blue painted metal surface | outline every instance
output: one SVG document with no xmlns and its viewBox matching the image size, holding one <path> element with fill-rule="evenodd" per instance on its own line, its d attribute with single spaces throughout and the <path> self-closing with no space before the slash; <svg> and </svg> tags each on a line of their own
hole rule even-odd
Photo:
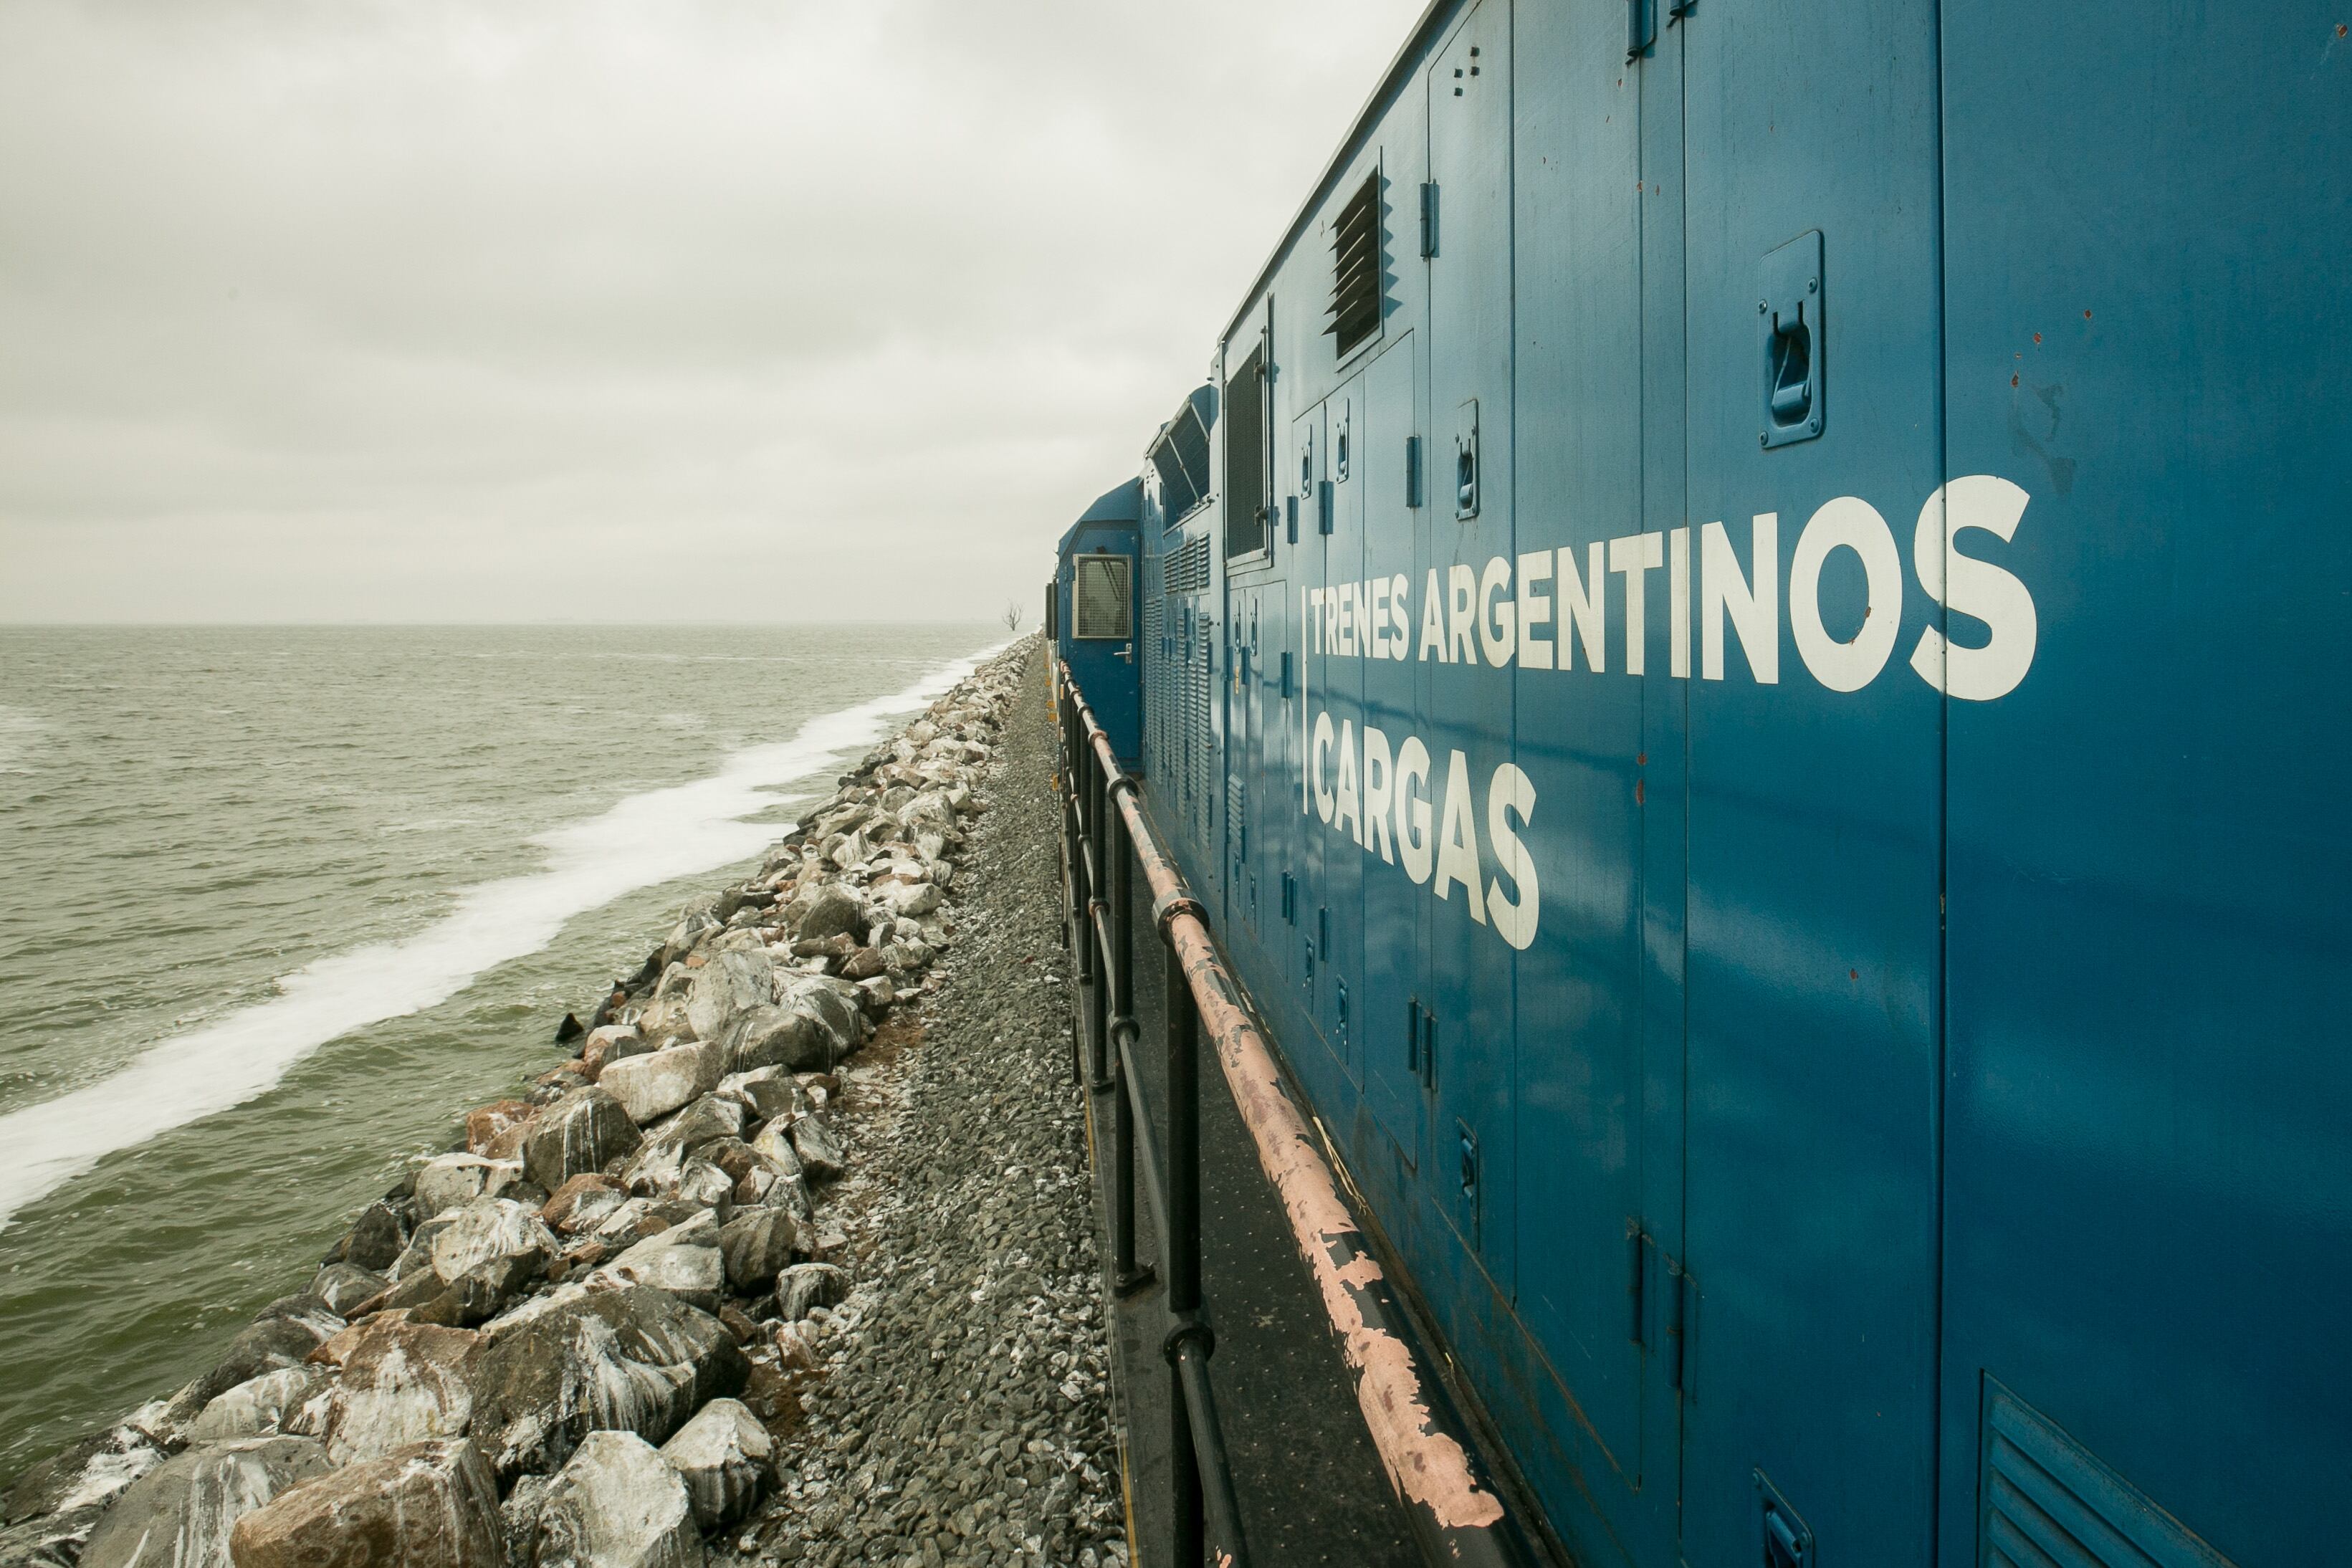
<svg viewBox="0 0 2352 1568">
<path fill-rule="evenodd" d="M 1093 703 L 1097 718 L 1123 761 L 1138 761 L 1141 755 L 1141 669 L 1137 609 L 1142 576 L 1139 556 L 1142 482 L 1130 479 L 1100 496 L 1064 534 L 1056 549 L 1057 647 Z M 1087 575 L 1086 590 L 1094 596 L 1082 616 L 1076 602 L 1081 574 Z M 1115 583 L 1119 592 L 1108 600 L 1101 596 L 1104 585 Z M 1117 616 L 1103 614 L 1116 599 Z"/>
<path fill-rule="evenodd" d="M 1847 0 L 1617 7 L 1477 0 L 1431 8 L 1235 315 L 1213 384 L 1263 342 L 1271 368 L 1265 429 L 1226 429 L 1193 393 L 1213 442 L 1264 440 L 1276 522 L 1268 546 L 1223 559 L 1223 499 L 1140 486 L 1148 799 L 1465 1381 L 1561 1543 L 1583 1563 L 1964 1565 L 2031 1560 L 2032 1534 L 2063 1519 L 2074 1562 L 2283 1564 L 2334 1561 L 2352 1486 L 2352 1071 L 2336 1005 L 2352 977 L 2342 671 L 2352 667 L 2352 296 L 2337 277 L 2352 235 L 2351 121 L 2352 35 L 2308 3 L 2264 12 Z M 1381 330 L 1343 357 L 1328 333 L 1333 217 L 1371 179 L 1381 192 Z"/>
</svg>

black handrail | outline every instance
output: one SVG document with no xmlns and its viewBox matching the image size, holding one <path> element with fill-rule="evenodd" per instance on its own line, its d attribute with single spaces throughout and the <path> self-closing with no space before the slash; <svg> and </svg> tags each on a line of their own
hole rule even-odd
<svg viewBox="0 0 2352 1568">
<path fill-rule="evenodd" d="M 1198 1023 L 1193 998 L 1172 950 L 1168 957 L 1162 1016 L 1166 1033 L 1169 1150 L 1163 1159 L 1134 1055 L 1142 1032 L 1135 1016 L 1132 955 L 1132 855 L 1126 813 L 1114 807 L 1114 794 L 1138 787 L 1122 771 L 1106 770 L 1084 739 L 1084 707 L 1072 689 L 1058 681 L 1067 928 L 1077 931 L 1076 973 L 1087 998 L 1077 1075 L 1092 1090 L 1113 1094 L 1114 1286 L 1123 1296 L 1150 1280 L 1151 1270 L 1135 1261 L 1135 1180 L 1139 1165 L 1167 1272 L 1167 1309 L 1174 1323 L 1161 1349 L 1169 1366 L 1174 1530 L 1171 1562 L 1194 1565 L 1211 1547 L 1218 1564 L 1246 1568 L 1249 1562 L 1210 1372 L 1214 1341 L 1202 1307 L 1199 1192 Z"/>
<path fill-rule="evenodd" d="M 1074 1076 L 1113 1098 L 1113 1285 L 1123 1296 L 1152 1277 L 1134 1258 L 1134 1186 L 1139 1163 L 1160 1247 L 1172 1329 L 1166 1339 L 1176 1531 L 1172 1562 L 1192 1568 L 1211 1542 L 1221 1568 L 1248 1562 L 1209 1371 L 1214 1341 L 1202 1308 L 1199 1200 L 1199 1044 L 1204 1022 L 1218 1064 L 1340 1339 L 1370 1437 L 1427 1558 L 1468 1568 L 1518 1568 L 1531 1557 L 1501 1500 L 1476 1468 L 1467 1428 L 1415 1353 L 1407 1315 L 1290 1096 L 1213 942 L 1203 915 L 1142 815 L 1139 782 L 1126 773 L 1066 667 L 1054 666 L 1063 814 L 1066 939 L 1076 951 L 1074 973 L 1087 989 L 1084 1037 L 1074 1041 Z M 1139 865 L 1152 900 L 1153 921 L 1167 950 L 1165 1006 L 1169 1147 L 1163 1161 L 1136 1064 L 1140 1034 L 1133 1003 L 1131 875 Z"/>
</svg>

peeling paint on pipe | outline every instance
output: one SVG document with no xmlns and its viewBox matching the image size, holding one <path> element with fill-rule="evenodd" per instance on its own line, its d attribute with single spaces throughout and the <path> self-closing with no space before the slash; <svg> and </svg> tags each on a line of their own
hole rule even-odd
<svg viewBox="0 0 2352 1568">
<path fill-rule="evenodd" d="M 1433 1409 L 1411 1346 L 1397 1327 L 1383 1272 L 1304 1118 L 1285 1089 L 1271 1051 L 1248 1015 L 1172 862 L 1160 848 L 1105 734 L 1074 683 L 1068 683 L 1087 737 L 1112 784 L 1108 793 L 1121 812 L 1169 943 L 1196 1000 L 1202 1029 L 1213 1045 L 1238 1110 L 1255 1145 L 1263 1170 L 1280 1197 L 1297 1244 L 1317 1283 L 1333 1330 L 1339 1337 L 1370 1437 L 1394 1488 L 1425 1531 L 1433 1526 L 1445 1556 L 1459 1563 L 1518 1563 L 1522 1556 L 1507 1540 L 1502 1500 L 1475 1474 L 1465 1445 Z"/>
</svg>

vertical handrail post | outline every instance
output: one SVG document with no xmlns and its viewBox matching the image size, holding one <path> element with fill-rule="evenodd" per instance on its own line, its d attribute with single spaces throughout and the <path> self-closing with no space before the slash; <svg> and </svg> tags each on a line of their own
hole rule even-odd
<svg viewBox="0 0 2352 1568">
<path fill-rule="evenodd" d="M 1176 1353 L 1186 1336 L 1194 1330 L 1201 1303 L 1197 1069 L 1197 1023 L 1194 1005 L 1179 955 L 1171 945 L 1165 958 L 1164 1016 L 1166 1038 L 1168 1143 L 1165 1179 L 1169 1234 L 1160 1239 L 1160 1255 L 1166 1277 L 1167 1309 L 1177 1325 L 1168 1343 L 1175 1538 L 1172 1562 L 1188 1565 L 1200 1563 L 1203 1547 L 1204 1499 L 1190 1406 Z"/>
<path fill-rule="evenodd" d="M 1096 982 L 1088 999 L 1093 1045 L 1091 1087 L 1099 1091 L 1111 1082 L 1107 1060 L 1112 1047 L 1109 1037 L 1110 994 L 1114 978 L 1109 970 L 1110 955 L 1105 952 L 1097 910 L 1105 901 L 1108 842 L 1110 835 L 1103 767 L 1090 749 L 1086 790 L 1092 826 L 1089 837 L 1089 903 L 1084 918 L 1084 937 L 1094 961 L 1093 973 Z"/>
<path fill-rule="evenodd" d="M 1138 1027 L 1135 1015 L 1132 886 L 1133 851 L 1123 813 L 1112 810 L 1113 895 L 1113 1010 L 1110 1068 L 1114 1110 L 1114 1287 L 1125 1296 L 1150 1279 L 1150 1271 L 1139 1268 L 1136 1258 L 1135 1184 L 1135 1125 L 1125 1078 L 1126 1047 L 1135 1038 Z"/>
</svg>

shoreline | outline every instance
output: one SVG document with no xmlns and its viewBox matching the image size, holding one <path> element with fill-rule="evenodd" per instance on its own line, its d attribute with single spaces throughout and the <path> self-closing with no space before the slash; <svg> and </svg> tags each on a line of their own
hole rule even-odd
<svg viewBox="0 0 2352 1568">
<path fill-rule="evenodd" d="M 711 773 L 624 795 L 593 816 L 553 824 L 528 837 L 537 866 L 451 889 L 452 905 L 415 931 L 318 954 L 270 982 L 270 994 L 155 1040 L 100 1078 L 0 1113 L 0 1146 L 10 1150 L 0 1203 L 0 1230 L 112 1154 L 140 1146 L 210 1115 L 234 1110 L 272 1092 L 311 1055 L 346 1035 L 442 1005 L 500 965 L 526 960 L 554 943 L 563 925 L 602 904 L 649 887 L 702 876 L 756 852 L 770 832 L 747 819 L 776 805 L 796 805 L 826 793 L 824 766 L 867 746 L 875 725 L 899 712 L 915 711 L 1004 649 L 1001 645 L 944 661 L 902 689 L 807 718 L 790 738 L 726 752 Z M 624 876 L 612 864 L 614 839 L 645 840 L 662 803 L 708 795 L 716 790 L 746 808 L 740 816 L 704 808 L 690 823 L 699 832 L 721 823 L 741 831 L 740 851 L 714 858 L 698 848 L 683 868 L 663 863 L 659 853 L 638 849 Z M 585 876 L 593 885 L 551 903 L 545 890 Z M 785 796 L 775 803 L 753 800 L 771 790 Z M 473 939 L 450 952 L 461 933 Z"/>
<path fill-rule="evenodd" d="M 212 1372 L 25 1472 L 8 1491 L 0 1568 L 20 1563 L 113 1568 L 131 1531 L 174 1530 L 187 1563 L 287 1563 L 331 1535 L 413 1516 L 428 1498 L 446 1529 L 401 1548 L 416 1562 L 555 1563 L 612 1523 L 598 1511 L 614 1490 L 656 1499 L 665 1528 L 635 1544 L 667 1562 L 742 1523 L 781 1482 L 776 1456 L 800 1428 L 800 1385 L 817 1374 L 826 1333 L 858 1318 L 849 1243 L 833 1202 L 849 1175 L 866 1079 L 913 1053 L 959 938 L 954 907 L 968 892 L 959 870 L 990 805 L 982 786 L 1004 767 L 1005 721 L 1036 645 L 1034 637 L 986 656 L 910 724 L 866 755 L 782 838 L 753 879 L 692 902 L 643 968 L 579 1025 L 572 1057 L 516 1098 L 469 1111 L 459 1150 L 432 1158 L 358 1216 L 306 1289 L 268 1305 Z"/>
</svg>

